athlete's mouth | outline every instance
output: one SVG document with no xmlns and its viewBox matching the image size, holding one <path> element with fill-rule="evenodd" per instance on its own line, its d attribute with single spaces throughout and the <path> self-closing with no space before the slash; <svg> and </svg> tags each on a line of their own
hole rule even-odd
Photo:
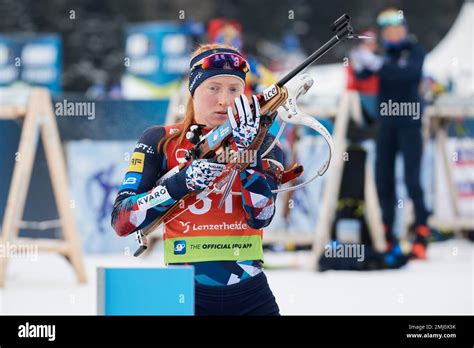
<svg viewBox="0 0 474 348">
<path fill-rule="evenodd" d="M 219 111 L 215 112 L 216 115 L 220 117 L 227 117 L 228 113 L 227 115 L 227 111 Z"/>
</svg>

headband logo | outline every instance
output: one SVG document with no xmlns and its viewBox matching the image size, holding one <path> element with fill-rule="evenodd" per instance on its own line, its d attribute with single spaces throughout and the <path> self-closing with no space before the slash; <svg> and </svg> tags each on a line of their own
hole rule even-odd
<svg viewBox="0 0 474 348">
<path fill-rule="evenodd" d="M 203 73 L 204 72 L 198 72 L 196 76 L 194 78 L 192 82 L 189 87 L 190 91 L 191 89 L 192 91 L 193 87 L 198 80 L 202 77 Z"/>
</svg>

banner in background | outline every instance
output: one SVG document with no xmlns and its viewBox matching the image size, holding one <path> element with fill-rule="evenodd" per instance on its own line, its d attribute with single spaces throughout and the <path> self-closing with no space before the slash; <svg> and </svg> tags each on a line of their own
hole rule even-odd
<svg viewBox="0 0 474 348">
<path fill-rule="evenodd" d="M 118 237 L 111 226 L 111 213 L 116 194 L 126 172 L 135 143 L 131 141 L 98 141 L 83 140 L 68 142 L 67 149 L 68 166 L 75 216 L 80 232 L 84 253 L 104 253 L 108 252 L 119 253 L 123 252 L 132 254 L 138 246 L 133 236 L 125 237 Z"/>
<path fill-rule="evenodd" d="M 156 22 L 129 26 L 126 33 L 125 61 L 126 73 L 122 79 L 122 85 L 124 98 L 131 99 L 167 99 L 179 88 L 182 79 L 189 70 L 189 56 L 191 52 L 193 43 L 192 37 L 203 32 L 202 26 L 197 24 L 182 24 L 170 22 Z"/>
<path fill-rule="evenodd" d="M 62 44 L 59 36 L 52 34 L 45 35 L 37 34 L 33 35 L 17 34 L 0 34 L 0 87 L 6 87 L 21 83 L 31 86 L 39 86 L 48 88 L 55 95 L 59 94 L 61 90 L 62 56 Z"/>
<path fill-rule="evenodd" d="M 463 138 L 448 138 L 446 151 L 451 168 L 460 216 L 469 217 L 474 216 L 474 138 L 465 137 Z M 455 215 L 450 203 L 451 199 L 448 191 L 446 174 L 442 167 L 441 155 L 437 152 L 436 171 L 436 187 L 435 208 L 436 215 L 440 218 L 447 219 L 452 219 Z"/>
</svg>

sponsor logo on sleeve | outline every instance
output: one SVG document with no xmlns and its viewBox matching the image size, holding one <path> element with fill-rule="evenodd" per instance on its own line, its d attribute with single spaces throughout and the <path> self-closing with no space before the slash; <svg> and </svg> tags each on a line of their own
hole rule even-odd
<svg viewBox="0 0 474 348">
<path fill-rule="evenodd" d="M 136 193 L 132 191 L 127 191 L 127 190 L 125 191 L 120 191 L 122 192 L 118 193 L 118 196 L 126 195 L 129 196 L 134 196 Z"/>
<path fill-rule="evenodd" d="M 135 151 L 132 155 L 129 166 L 127 170 L 129 172 L 135 172 L 142 173 L 143 171 L 145 155 L 144 153 L 136 152 Z"/>
<path fill-rule="evenodd" d="M 155 206 L 166 202 L 172 199 L 167 190 L 164 186 L 159 186 L 154 189 L 148 194 L 138 199 L 137 203 L 140 210 L 146 210 L 151 208 Z"/>
<path fill-rule="evenodd" d="M 136 150 L 141 150 L 147 153 L 148 154 L 155 154 L 154 149 L 152 146 L 142 143 L 137 143 L 135 149 Z"/>
<path fill-rule="evenodd" d="M 136 173 L 127 173 L 119 189 L 119 191 L 121 191 L 127 189 L 136 190 L 138 187 L 140 183 L 142 176 L 142 174 Z"/>
</svg>

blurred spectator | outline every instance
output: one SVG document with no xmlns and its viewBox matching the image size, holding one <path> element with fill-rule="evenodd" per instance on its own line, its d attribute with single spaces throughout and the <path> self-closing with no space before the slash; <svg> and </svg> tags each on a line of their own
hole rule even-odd
<svg viewBox="0 0 474 348">
<path fill-rule="evenodd" d="M 387 9 L 379 14 L 376 21 L 381 30 L 384 51 L 383 58 L 379 57 L 368 48 L 361 49 L 352 54 L 351 59 L 354 69 L 364 75 L 379 74 L 379 90 L 377 103 L 380 123 L 377 139 L 376 166 L 376 185 L 381 206 L 388 250 L 399 250 L 399 244 L 393 230 L 395 211 L 397 205 L 395 185 L 395 162 L 397 153 L 401 151 L 404 161 L 404 178 L 408 193 L 414 204 L 415 212 L 415 230 L 416 236 L 412 248 L 412 256 L 421 259 L 425 259 L 428 238 L 431 230 L 426 226 L 428 214 L 424 201 L 423 191 L 420 184 L 420 166 L 422 155 L 422 141 L 421 126 L 422 102 L 419 91 L 422 75 L 422 68 L 425 56 L 425 50 L 408 33 L 408 26 L 402 11 L 394 9 Z"/>
<path fill-rule="evenodd" d="M 241 51 L 243 46 L 242 27 L 239 21 L 233 19 L 215 18 L 208 22 L 208 34 L 209 42 L 229 45 Z M 247 76 L 246 85 L 246 95 L 249 96 L 255 93 L 262 92 L 264 88 L 269 86 L 276 82 L 276 78 L 269 69 L 268 69 L 256 59 L 254 57 L 246 55 L 247 62 L 249 63 L 250 68 L 250 72 Z"/>
<path fill-rule="evenodd" d="M 422 156 L 421 111 L 421 101 L 419 90 L 422 74 L 422 68 L 425 56 L 425 51 L 408 33 L 408 26 L 402 11 L 394 9 L 389 9 L 381 12 L 377 19 L 383 37 L 384 59 L 383 64 L 378 72 L 380 80 L 379 96 L 378 100 L 380 109 L 380 127 L 377 142 L 376 169 L 376 181 L 378 194 L 381 205 L 383 220 L 386 231 L 386 238 L 389 246 L 397 245 L 393 230 L 395 210 L 397 203 L 395 192 L 395 160 L 398 152 L 402 153 L 404 161 L 404 178 L 408 193 L 414 204 L 415 212 L 415 227 L 416 237 L 412 247 L 412 256 L 421 259 L 425 259 L 428 238 L 431 230 L 426 226 L 428 214 L 424 201 L 423 191 L 420 184 L 420 165 Z"/>
<path fill-rule="evenodd" d="M 347 68 L 347 89 L 351 91 L 356 91 L 359 93 L 363 114 L 366 122 L 371 123 L 378 117 L 377 102 L 377 98 L 379 86 L 379 77 L 377 73 L 373 73 L 380 69 L 383 63 L 383 58 L 376 54 L 378 48 L 377 41 L 377 33 L 372 29 L 366 29 L 360 33 L 360 35 L 372 37 L 369 39 L 364 39 L 357 41 L 357 45 L 350 51 L 350 62 Z"/>
</svg>

